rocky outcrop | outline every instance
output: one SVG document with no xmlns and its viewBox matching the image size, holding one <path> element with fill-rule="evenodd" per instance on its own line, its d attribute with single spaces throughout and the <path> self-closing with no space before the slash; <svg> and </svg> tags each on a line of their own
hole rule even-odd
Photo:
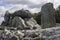
<svg viewBox="0 0 60 40">
<path fill-rule="evenodd" d="M 41 28 L 40 25 L 38 25 L 36 21 L 32 18 L 28 19 L 25 20 L 28 27 L 29 25 L 31 29 L 34 28 L 34 29 Z"/>
<path fill-rule="evenodd" d="M 37 24 L 37 23 L 33 18 L 31 14 L 28 10 L 21 10 L 17 11 L 13 13 L 12 14 L 7 11 L 4 17 L 4 21 L 2 22 L 0 30 L 1 30 L 0 35 L 0 40 L 40 40 L 39 36 L 40 34 L 39 33 L 40 25 Z M 27 31 L 27 29 L 28 29 L 28 30 Z M 32 29 L 32 30 L 31 31 L 31 29 Z"/>
<path fill-rule="evenodd" d="M 27 18 L 31 18 L 32 16 L 32 14 L 27 10 L 22 10 L 24 9 L 20 10 L 19 10 L 13 13 L 14 18 L 16 16 L 22 17 L 20 18 L 24 19 Z"/>
<path fill-rule="evenodd" d="M 28 40 L 26 39 L 31 40 L 40 40 L 40 36 L 38 35 L 40 35 L 39 30 L 21 30 L 13 29 L 12 31 L 11 27 L 6 28 L 8 27 L 4 26 L 6 27 L 1 26 L 3 27 L 3 30 L 0 30 L 0 40 L 5 40 L 3 39 L 8 40 Z"/>
<path fill-rule="evenodd" d="M 24 9 L 20 10 L 19 10 L 13 13 L 8 13 L 10 12 L 6 11 L 6 14 L 5 14 L 3 23 L 0 25 L 10 27 L 15 27 L 19 29 L 36 29 L 36 28 L 41 26 L 39 25 L 38 25 L 36 21 L 32 18 L 32 14 L 27 10 L 22 10 Z"/>
<path fill-rule="evenodd" d="M 10 14 L 7 10 L 4 16 L 4 20 L 1 25 L 6 26 L 10 25 L 9 24 L 10 16 Z"/>
<path fill-rule="evenodd" d="M 14 17 L 12 20 L 11 26 L 13 27 L 17 27 L 21 29 L 23 29 L 28 26 L 26 25 L 24 20 L 20 17 Z"/>
</svg>

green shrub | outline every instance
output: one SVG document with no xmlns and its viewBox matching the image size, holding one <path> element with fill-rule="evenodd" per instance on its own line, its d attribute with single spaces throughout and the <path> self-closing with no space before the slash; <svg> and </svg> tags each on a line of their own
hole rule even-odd
<svg viewBox="0 0 60 40">
<path fill-rule="evenodd" d="M 37 12 L 39 13 L 35 13 L 34 12 L 33 17 L 37 22 L 40 26 L 41 22 L 41 12 Z"/>
</svg>

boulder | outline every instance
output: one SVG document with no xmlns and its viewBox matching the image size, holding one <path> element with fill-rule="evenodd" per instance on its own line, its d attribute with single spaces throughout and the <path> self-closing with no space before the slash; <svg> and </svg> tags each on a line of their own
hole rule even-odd
<svg viewBox="0 0 60 40">
<path fill-rule="evenodd" d="M 7 11 L 6 12 L 4 16 L 4 20 L 1 25 L 4 26 L 8 26 L 9 24 L 11 14 Z"/>
<path fill-rule="evenodd" d="M 13 27 L 17 27 L 17 29 L 36 29 L 36 28 L 41 26 L 39 25 L 38 25 L 36 21 L 32 18 L 32 14 L 27 10 L 17 10 L 19 11 L 15 11 L 15 12 L 11 14 L 7 11 L 4 17 L 4 23 L 3 21 L 1 25 L 6 26 Z"/>
<path fill-rule="evenodd" d="M 18 16 L 24 19 L 27 18 L 31 18 L 32 16 L 32 14 L 27 10 L 22 10 L 24 9 L 17 11 L 13 13 L 13 17 Z"/>
<path fill-rule="evenodd" d="M 17 17 L 17 16 L 13 18 L 12 21 L 11 26 L 13 27 L 17 27 L 21 29 L 24 29 L 22 28 L 27 27 L 24 20 L 20 17 Z"/>
<path fill-rule="evenodd" d="M 9 24 L 7 22 L 3 21 L 1 24 L 1 26 L 7 26 Z"/>
<path fill-rule="evenodd" d="M 18 38 L 14 36 L 13 37 L 8 40 L 18 40 Z"/>
<path fill-rule="evenodd" d="M 5 22 L 9 22 L 10 18 L 10 14 L 7 10 L 4 16 L 4 20 Z"/>
<path fill-rule="evenodd" d="M 29 25 L 31 29 L 35 29 L 40 28 L 40 24 L 39 26 L 36 21 L 32 18 L 28 19 L 25 19 L 26 24 L 28 27 Z"/>
</svg>

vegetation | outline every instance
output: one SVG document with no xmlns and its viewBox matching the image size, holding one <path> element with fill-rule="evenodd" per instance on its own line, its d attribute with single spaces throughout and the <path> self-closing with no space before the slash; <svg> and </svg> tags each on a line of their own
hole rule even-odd
<svg viewBox="0 0 60 40">
<path fill-rule="evenodd" d="M 60 23 L 60 5 L 57 9 L 56 11 L 55 9 L 55 13 L 56 23 Z"/>
<path fill-rule="evenodd" d="M 33 17 L 37 22 L 39 24 L 41 24 L 41 12 L 37 12 L 39 13 L 35 13 L 34 12 Z"/>
<path fill-rule="evenodd" d="M 60 23 L 60 5 L 55 11 L 55 15 L 56 23 Z M 39 13 L 34 13 L 33 16 L 34 19 L 36 20 L 38 24 L 41 24 L 41 12 L 37 12 Z"/>
</svg>

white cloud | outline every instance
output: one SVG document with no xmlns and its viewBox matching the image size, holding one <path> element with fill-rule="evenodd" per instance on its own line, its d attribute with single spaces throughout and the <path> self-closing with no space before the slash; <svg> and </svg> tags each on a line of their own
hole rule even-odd
<svg viewBox="0 0 60 40">
<path fill-rule="evenodd" d="M 54 6 L 55 8 L 59 6 L 57 5 L 60 5 L 60 0 L 5 0 L 5 2 L 10 6 L 8 7 L 1 6 L 0 8 L 1 10 L 0 11 L 2 14 L 6 9 L 14 11 L 17 10 L 24 8 L 25 9 L 29 9 L 31 12 L 31 10 L 35 12 L 39 10 L 40 10 L 41 6 L 46 3 L 50 2 L 54 3 Z M 0 4 L 4 1 L 1 0 L 0 3 Z M 3 8 L 1 8 L 1 7 L 2 7 Z"/>
<path fill-rule="evenodd" d="M 41 12 L 40 11 L 40 9 L 36 8 L 34 8 L 29 10 L 33 13 Z"/>
<path fill-rule="evenodd" d="M 31 2 L 35 4 L 40 4 L 41 0 L 28 0 Z"/>
<path fill-rule="evenodd" d="M 13 12 L 17 10 L 24 9 L 28 9 L 28 6 L 26 5 L 18 4 L 14 4 L 16 5 L 11 5 L 12 7 L 8 10 L 11 12 Z"/>
<path fill-rule="evenodd" d="M 42 5 L 46 3 L 50 2 L 54 3 L 54 6 L 55 8 L 59 6 L 57 5 L 60 5 L 60 0 L 15 0 L 17 1 L 13 0 L 7 0 L 5 1 L 9 4 L 10 4 L 14 5 L 11 7 L 14 7 L 13 10 L 18 9 L 24 8 L 25 9 L 29 9 L 33 10 L 31 9 L 36 10 L 36 7 L 38 9 L 37 12 L 39 9 L 39 7 L 40 9 Z M 26 7 L 25 8 L 25 6 L 26 6 Z"/>
<path fill-rule="evenodd" d="M 0 6 L 0 14 L 5 13 L 6 9 L 7 10 L 4 6 Z"/>
<path fill-rule="evenodd" d="M 52 3 L 54 3 L 54 8 L 57 8 L 60 4 L 60 0 L 56 0 Z"/>
</svg>

